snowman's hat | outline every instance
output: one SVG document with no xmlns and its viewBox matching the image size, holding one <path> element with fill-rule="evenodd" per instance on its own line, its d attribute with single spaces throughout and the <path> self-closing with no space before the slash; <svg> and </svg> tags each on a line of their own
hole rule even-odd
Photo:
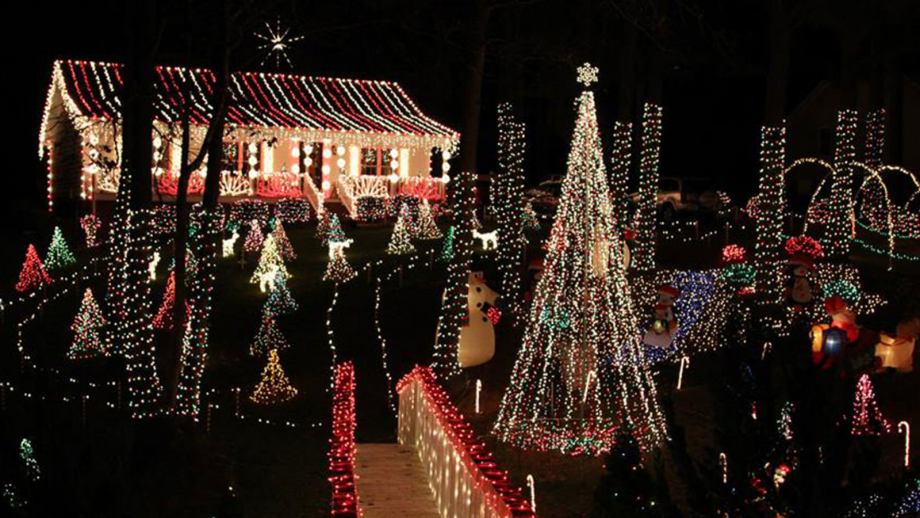
<svg viewBox="0 0 920 518">
<path fill-rule="evenodd" d="M 678 289 L 672 286 L 668 285 L 660 285 L 658 288 L 658 293 L 664 295 L 670 296 L 676 298 L 680 293 Z"/>
<path fill-rule="evenodd" d="M 824 305 L 825 309 L 831 316 L 847 309 L 846 303 L 843 298 L 838 295 L 834 295 L 825 300 Z"/>
<path fill-rule="evenodd" d="M 810 255 L 803 253 L 799 252 L 794 254 L 789 258 L 788 263 L 792 265 L 801 265 L 806 267 L 809 269 L 813 269 L 814 263 L 814 259 Z"/>
</svg>

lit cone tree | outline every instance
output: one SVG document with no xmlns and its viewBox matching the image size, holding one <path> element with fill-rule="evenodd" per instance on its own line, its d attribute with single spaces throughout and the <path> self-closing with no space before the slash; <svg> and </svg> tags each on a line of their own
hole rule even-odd
<svg viewBox="0 0 920 518">
<path fill-rule="evenodd" d="M 269 351 L 267 363 L 262 373 L 262 378 L 255 388 L 249 399 L 257 404 L 268 405 L 281 403 L 289 400 L 296 396 L 298 391 L 290 383 L 281 365 L 277 349 Z"/>
<path fill-rule="evenodd" d="M 59 226 L 55 227 L 53 232 L 52 239 L 47 252 L 44 264 L 48 271 L 59 271 L 70 267 L 76 264 L 76 259 L 70 249 Z"/>
<path fill-rule="evenodd" d="M 250 225 L 250 229 L 243 244 L 243 248 L 244 252 L 254 253 L 262 249 L 265 238 L 263 234 L 258 220 L 253 220 Z"/>
<path fill-rule="evenodd" d="M 105 325 L 105 320 L 102 312 L 96 301 L 90 288 L 86 288 L 81 305 L 71 327 L 74 334 L 74 339 L 67 353 L 68 359 L 77 360 L 90 358 L 107 354 L 102 339 L 102 332 Z"/>
<path fill-rule="evenodd" d="M 296 312 L 299 306 L 287 286 L 283 275 L 279 273 L 276 276 L 273 289 L 263 306 L 263 314 L 276 316 Z"/>
<path fill-rule="evenodd" d="M 872 382 L 867 374 L 863 374 L 858 380 L 851 418 L 851 436 L 877 436 L 884 432 L 890 431 L 891 425 L 882 413 L 877 403 Z"/>
<path fill-rule="evenodd" d="M 441 232 L 437 225 L 431 212 L 431 209 L 427 199 L 423 199 L 419 207 L 419 211 L 416 234 L 418 239 L 425 240 L 430 240 L 439 239 L 443 237 Z"/>
<path fill-rule="evenodd" d="M 330 225 L 331 221 L 331 216 L 329 210 L 324 210 L 321 216 L 319 216 L 317 225 L 315 233 L 316 237 L 320 239 L 324 244 L 326 241 L 326 236 L 329 230 Z"/>
<path fill-rule="evenodd" d="M 623 263 L 621 238 L 614 220 L 592 92 L 585 90 L 578 99 L 578 114 L 556 219 L 549 238 L 544 273 L 537 286 L 525 335 L 493 431 L 502 440 L 525 449 L 562 451 L 567 453 L 596 455 L 611 450 L 618 430 L 630 430 L 642 450 L 654 449 L 667 435 L 652 376 L 643 357 L 637 321 Z M 596 69 L 587 64 L 579 69 L 579 80 L 587 86 L 596 81 Z"/>
<path fill-rule="evenodd" d="M 508 301 L 507 306 L 513 321 L 516 325 L 521 311 L 520 294 L 523 283 L 523 266 L 526 241 L 524 234 L 524 202 L 523 198 L 524 176 L 525 129 L 524 124 L 515 120 L 510 103 L 503 103 L 498 106 L 498 169 L 495 177 L 493 198 L 494 202 L 494 212 L 498 225 L 498 246 L 497 257 L 500 280 L 499 292 L 504 300 Z"/>
<path fill-rule="evenodd" d="M 175 272 L 171 271 L 168 277 L 162 301 L 152 322 L 154 328 L 166 330 L 173 329 L 175 324 L 174 320 L 175 308 Z M 190 310 L 187 300 L 185 305 L 186 317 L 186 321 Z"/>
<path fill-rule="evenodd" d="M 411 242 L 411 238 L 408 226 L 410 218 L 407 208 L 403 206 L 395 223 L 389 243 L 386 249 L 386 253 L 390 255 L 401 255 L 411 253 L 415 251 L 415 247 Z"/>
<path fill-rule="evenodd" d="M 473 174 L 463 170 L 452 181 L 451 201 L 454 224 L 449 230 L 444 242 L 451 241 L 447 262 L 447 276 L 437 328 L 433 354 L 432 367 L 439 378 L 446 379 L 459 373 L 460 369 L 458 356 L 460 335 L 463 325 L 468 324 L 468 284 L 470 267 L 472 256 L 472 220 L 470 216 L 473 199 Z"/>
<path fill-rule="evenodd" d="M 326 270 L 323 277 L 323 281 L 338 283 L 346 282 L 356 277 L 357 274 L 348 262 L 345 253 L 345 247 L 330 247 L 330 255 Z"/>
<path fill-rule="evenodd" d="M 279 272 L 285 280 L 291 278 L 289 274 L 277 246 L 273 236 L 269 235 L 264 241 L 264 243 L 258 264 L 250 280 L 254 284 L 260 284 L 264 275 L 274 275 L 276 279 Z"/>
<path fill-rule="evenodd" d="M 262 321 L 259 329 L 250 347 L 250 353 L 254 356 L 262 356 L 270 351 L 287 349 L 289 344 L 281 332 L 277 325 L 276 315 L 263 309 Z"/>
<path fill-rule="evenodd" d="M 638 272 L 649 272 L 655 269 L 656 226 L 657 222 L 657 201 L 659 170 L 659 161 L 661 130 L 662 108 L 654 103 L 646 103 L 644 107 L 642 129 L 642 143 L 638 185 L 638 197 L 635 221 L 636 239 L 632 254 L 632 264 Z"/>
<path fill-rule="evenodd" d="M 332 214 L 329 218 L 328 226 L 322 237 L 322 241 L 324 245 L 328 244 L 331 241 L 340 241 L 346 238 L 339 219 L 336 214 Z"/>
<path fill-rule="evenodd" d="M 39 256 L 34 246 L 30 244 L 27 249 L 26 255 L 15 289 L 20 292 L 28 292 L 40 287 L 52 284 L 52 279 L 45 269 Z"/>
<path fill-rule="evenodd" d="M 296 259 L 296 254 L 284 229 L 280 219 L 278 219 L 273 230 L 272 230 L 271 234 L 276 244 L 279 253 L 284 260 L 289 262 Z"/>
</svg>

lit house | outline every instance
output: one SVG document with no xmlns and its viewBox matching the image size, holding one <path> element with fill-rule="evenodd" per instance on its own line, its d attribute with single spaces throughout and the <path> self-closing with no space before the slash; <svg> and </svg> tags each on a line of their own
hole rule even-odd
<svg viewBox="0 0 920 518">
<path fill-rule="evenodd" d="M 354 218 L 362 197 L 386 198 L 402 192 L 434 200 L 443 197 L 448 168 L 447 160 L 456 149 L 460 134 L 425 115 L 398 84 L 391 82 L 240 72 L 230 77 L 224 162 L 220 183 L 221 199 L 306 197 L 319 212 L 325 202 L 340 201 Z M 40 153 L 48 162 L 49 204 L 56 198 L 114 199 L 118 184 L 121 64 L 60 59 L 54 63 L 39 138 Z M 152 170 L 154 197 L 167 201 L 175 196 L 181 159 L 181 113 L 188 106 L 193 154 L 201 147 L 211 112 L 210 95 L 215 76 L 208 70 L 161 66 L 156 68 Z M 202 193 L 204 170 L 192 175 L 188 192 L 193 199 Z"/>
</svg>

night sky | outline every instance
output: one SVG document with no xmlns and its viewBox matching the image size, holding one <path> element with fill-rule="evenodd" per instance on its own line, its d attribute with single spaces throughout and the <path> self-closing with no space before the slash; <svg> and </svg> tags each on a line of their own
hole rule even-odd
<svg viewBox="0 0 920 518">
<path fill-rule="evenodd" d="M 763 119 L 764 89 L 767 54 L 763 2 L 674 2 L 668 24 L 654 36 L 643 26 L 640 47 L 663 47 L 665 58 L 663 85 L 664 124 L 662 176 L 709 176 L 726 190 L 746 197 L 755 185 L 759 128 Z M 578 91 L 574 69 L 587 59 L 601 68 L 598 96 L 600 125 L 608 134 L 617 114 L 617 73 L 624 6 L 641 5 L 645 2 L 579 1 L 572 2 L 495 0 L 499 6 L 490 18 L 478 159 L 480 173 L 494 168 L 495 104 L 511 99 L 528 125 L 527 173 L 532 182 L 546 175 L 563 173 L 574 116 L 572 104 Z M 307 36 L 291 52 L 295 73 L 398 80 L 428 115 L 462 131 L 463 82 L 467 72 L 462 34 L 473 3 L 417 1 L 336 2 L 323 4 L 287 1 L 243 2 L 245 12 L 237 26 L 238 46 L 233 56 L 235 68 L 259 69 L 260 56 L 253 32 L 277 16 L 296 33 Z M 26 2 L 14 22 L 28 37 L 6 30 L 7 100 L 12 113 L 8 125 L 6 212 L 40 215 L 44 200 L 44 172 L 36 153 L 36 138 L 52 60 L 61 57 L 119 61 L 124 35 L 124 6 L 119 2 L 60 3 L 52 7 L 38 2 Z M 838 21 L 829 14 L 805 16 L 795 32 L 789 74 L 788 109 L 796 106 L 821 79 L 835 80 L 839 68 Z M 184 20 L 185 1 L 160 2 L 166 12 L 158 61 L 165 64 L 202 65 L 205 57 L 196 54 L 211 10 L 209 2 L 192 2 L 190 21 Z M 908 75 L 917 76 L 917 44 L 912 40 L 898 49 Z M 917 9 L 904 7 L 903 23 L 909 24 Z M 637 82 L 643 82 L 644 55 L 639 56 Z"/>
</svg>

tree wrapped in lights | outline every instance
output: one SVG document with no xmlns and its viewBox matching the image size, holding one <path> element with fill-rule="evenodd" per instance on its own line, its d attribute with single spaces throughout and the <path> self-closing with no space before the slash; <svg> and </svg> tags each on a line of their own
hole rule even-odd
<svg viewBox="0 0 920 518">
<path fill-rule="evenodd" d="M 123 168 L 120 174 L 117 194 L 112 217 L 109 226 L 107 246 L 107 280 L 105 296 L 105 308 L 109 330 L 106 334 L 107 349 L 110 353 L 117 352 L 121 353 L 123 348 L 121 343 L 116 341 L 115 333 L 121 326 L 126 316 L 126 310 L 125 305 L 127 252 L 130 236 L 130 227 L 131 173 L 129 169 Z"/>
<path fill-rule="evenodd" d="M 447 278 L 437 328 L 432 363 L 432 367 L 437 375 L 443 379 L 460 373 L 458 354 L 461 328 L 468 320 L 468 285 L 470 265 L 472 257 L 472 220 L 469 216 L 473 199 L 473 173 L 462 171 L 452 181 L 451 201 L 454 223 L 448 230 L 441 256 L 447 263 Z"/>
<path fill-rule="evenodd" d="M 624 229 L 628 218 L 627 210 L 629 206 L 628 201 L 628 181 L 630 166 L 632 159 L 632 124 L 628 122 L 616 121 L 613 130 L 613 147 L 609 186 L 614 209 L 614 214 L 619 229 Z"/>
<path fill-rule="evenodd" d="M 102 339 L 102 332 L 105 325 L 105 320 L 103 314 L 96 301 L 90 288 L 86 288 L 80 307 L 70 329 L 74 332 L 74 339 L 67 353 L 68 359 L 79 360 L 107 354 Z"/>
<path fill-rule="evenodd" d="M 873 386 L 868 374 L 863 374 L 858 380 L 851 418 L 851 436 L 877 436 L 884 432 L 890 431 L 891 426 L 889 422 L 884 416 L 879 408 L 876 400 Z"/>
<path fill-rule="evenodd" d="M 283 350 L 290 347 L 288 342 L 281 332 L 277 325 L 276 315 L 268 311 L 267 307 L 263 310 L 262 321 L 260 327 L 250 347 L 250 353 L 254 356 L 262 356 L 271 351 L 278 350 Z"/>
<path fill-rule="evenodd" d="M 263 314 L 275 316 L 296 312 L 299 306 L 287 286 L 284 276 L 279 271 L 273 283 L 273 289 L 263 305 Z"/>
<path fill-rule="evenodd" d="M 442 246 L 438 256 L 438 261 L 446 263 L 450 262 L 454 254 L 455 228 L 452 224 L 448 229 L 442 243 Z"/>
<path fill-rule="evenodd" d="M 268 405 L 281 403 L 289 400 L 296 396 L 298 392 L 290 383 L 281 365 L 277 349 L 273 349 L 269 352 L 267 363 L 262 373 L 262 378 L 255 388 L 249 399 L 257 404 Z"/>
<path fill-rule="evenodd" d="M 825 236 L 823 240 L 825 251 L 829 259 L 845 259 L 849 254 L 854 222 L 853 177 L 854 162 L 856 161 L 856 146 L 855 142 L 858 122 L 857 111 L 848 109 L 838 112 L 834 158 L 834 168 L 828 206 L 828 214 L 825 224 Z"/>
<path fill-rule="evenodd" d="M 68 245 L 60 228 L 56 226 L 53 232 L 52 239 L 47 252 L 44 264 L 49 271 L 59 271 L 70 267 L 76 264 L 76 260 Z"/>
<path fill-rule="evenodd" d="M 578 113 L 559 207 L 549 240 L 544 273 L 536 289 L 529 322 L 508 388 L 503 397 L 493 432 L 502 440 L 526 449 L 551 450 L 594 455 L 611 450 L 617 431 L 628 427 L 643 450 L 657 446 L 667 436 L 651 373 L 644 360 L 632 298 L 624 270 L 621 238 L 614 220 L 597 123 L 593 93 L 586 89 L 578 99 Z"/>
<path fill-rule="evenodd" d="M 661 107 L 653 103 L 645 103 L 643 112 L 641 157 L 639 172 L 638 199 L 635 220 L 636 238 L 632 253 L 632 263 L 637 271 L 646 272 L 654 270 L 655 266 L 655 242 L 657 211 L 657 202 L 662 111 Z"/>
<path fill-rule="evenodd" d="M 259 262 L 250 280 L 251 284 L 262 284 L 265 280 L 265 276 L 271 276 L 271 282 L 273 283 L 279 273 L 282 275 L 285 280 L 289 279 L 290 275 L 279 252 L 275 240 L 271 234 L 265 240 L 260 257 Z"/>
<path fill-rule="evenodd" d="M 345 255 L 346 246 L 338 246 L 331 244 L 329 248 L 329 258 L 326 269 L 323 276 L 323 281 L 338 283 L 343 283 L 355 278 L 357 274 L 348 262 Z"/>
<path fill-rule="evenodd" d="M 285 261 L 293 261 L 297 256 L 283 227 L 281 220 L 277 219 L 275 225 L 275 226 L 271 233 L 279 253 Z"/>
<path fill-rule="evenodd" d="M 419 212 L 417 220 L 417 226 L 416 235 L 418 239 L 425 240 L 430 240 L 439 239 L 443 237 L 441 232 L 436 223 L 432 214 L 430 206 L 427 199 L 423 199 L 419 207 Z"/>
<path fill-rule="evenodd" d="M 394 226 L 392 234 L 388 245 L 385 252 L 390 255 L 402 255 L 411 253 L 416 250 L 414 246 L 411 242 L 411 238 L 407 221 L 411 218 L 408 211 L 405 206 L 400 211 L 399 216 Z"/>
<path fill-rule="evenodd" d="M 782 275 L 783 264 L 781 258 L 783 243 L 783 222 L 785 211 L 785 188 L 784 179 L 786 130 L 784 126 L 765 126 L 761 129 L 760 174 L 757 201 L 758 216 L 756 220 L 756 241 L 755 245 L 756 291 L 762 294 L 762 300 L 771 303 L 779 302 L 784 285 Z"/>
<path fill-rule="evenodd" d="M 510 103 L 503 103 L 498 106 L 498 170 L 495 178 L 493 195 L 495 208 L 495 215 L 498 225 L 498 265 L 500 276 L 500 284 L 499 291 L 508 302 L 509 313 L 516 324 L 520 310 L 520 293 L 523 282 L 522 266 L 526 244 L 523 225 L 524 215 L 523 197 L 524 177 L 523 165 L 525 148 L 525 125 L 515 120 Z"/>
<path fill-rule="evenodd" d="M 31 291 L 39 287 L 50 285 L 52 283 L 52 279 L 45 269 L 34 246 L 30 244 L 27 249 L 26 255 L 15 289 L 20 292 L 26 292 Z"/>
<path fill-rule="evenodd" d="M 98 238 L 98 234 L 102 224 L 95 214 L 89 214 L 80 218 L 80 223 L 85 235 L 85 243 L 87 248 L 94 248 L 99 245 Z"/>
<path fill-rule="evenodd" d="M 249 231 L 243 244 L 243 248 L 244 252 L 254 253 L 262 249 L 265 238 L 263 234 L 258 220 L 252 220 Z"/>
</svg>

